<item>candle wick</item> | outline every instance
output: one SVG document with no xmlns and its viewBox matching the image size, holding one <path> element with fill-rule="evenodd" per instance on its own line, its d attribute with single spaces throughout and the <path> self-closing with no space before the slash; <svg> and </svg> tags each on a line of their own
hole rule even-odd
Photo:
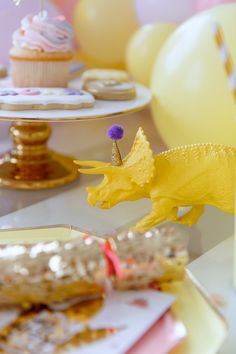
<svg viewBox="0 0 236 354">
<path fill-rule="evenodd" d="M 41 9 L 40 11 L 42 18 L 44 13 L 45 8 L 44 4 L 45 6 L 44 1 L 45 0 L 41 0 L 40 2 L 41 4 Z"/>
</svg>

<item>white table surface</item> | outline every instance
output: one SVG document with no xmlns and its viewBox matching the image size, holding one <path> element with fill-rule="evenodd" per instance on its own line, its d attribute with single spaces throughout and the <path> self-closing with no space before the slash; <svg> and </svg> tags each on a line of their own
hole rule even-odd
<svg viewBox="0 0 236 354">
<path fill-rule="evenodd" d="M 51 190 L 37 191 L 21 191 L 5 189 L 0 189 L 0 228 L 23 227 L 59 224 L 64 223 L 82 227 L 83 229 L 94 230 L 101 233 L 130 224 L 147 212 L 149 207 L 149 201 L 143 200 L 133 203 L 124 203 L 106 211 L 90 207 L 86 201 L 85 185 L 97 182 L 97 177 L 91 176 L 81 176 L 80 180 L 67 186 Z M 138 127 L 142 126 L 147 134 L 152 146 L 155 151 L 160 151 L 165 148 L 152 123 L 149 110 L 147 109 L 142 112 L 128 115 L 110 120 L 101 120 L 85 122 L 53 124 L 53 135 L 50 143 L 51 147 L 61 152 L 69 154 L 81 159 L 89 159 L 110 160 L 111 143 L 106 136 L 106 130 L 112 124 L 122 124 L 125 129 L 125 138 L 119 143 L 123 156 L 129 151 Z M 191 257 L 195 259 L 210 250 L 228 237 L 233 234 L 233 228 L 234 222 L 233 218 L 213 208 L 209 207 L 197 225 L 190 229 L 183 227 L 183 231 L 189 235 L 189 246 Z M 218 289 L 222 287 L 229 289 L 230 277 L 229 271 L 230 267 L 228 263 L 224 266 L 225 271 L 219 277 L 220 266 L 228 251 L 225 249 L 223 254 L 219 253 L 208 265 L 208 259 L 203 256 L 189 265 L 193 273 L 209 292 L 219 293 Z M 10 145 L 7 135 L 8 123 L 0 122 L 0 150 L 5 151 Z M 228 339 L 222 354 L 234 354 L 236 350 L 236 336 Z M 236 295 L 226 289 L 225 297 L 228 304 L 232 299 L 236 301 Z M 226 319 L 231 323 L 231 313 L 225 311 Z M 224 280 L 224 273 L 227 280 L 227 285 Z"/>
<path fill-rule="evenodd" d="M 234 241 L 233 237 L 230 237 L 196 260 L 189 265 L 189 269 L 200 282 L 203 287 L 211 294 L 220 295 L 225 302 L 219 309 L 225 317 L 229 326 L 229 332 L 228 337 L 219 354 L 236 354 L 236 290 L 233 285 L 233 257 Z"/>
</svg>

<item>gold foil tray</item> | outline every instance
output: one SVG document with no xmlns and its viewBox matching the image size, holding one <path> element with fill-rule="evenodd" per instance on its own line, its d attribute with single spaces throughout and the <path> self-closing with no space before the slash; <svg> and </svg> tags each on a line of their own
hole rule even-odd
<svg viewBox="0 0 236 354">
<path fill-rule="evenodd" d="M 75 227 L 68 225 L 52 225 L 54 226 L 49 226 L 19 229 L 9 229 L 0 231 L 0 244 L 14 244 L 18 243 L 29 244 L 33 244 L 39 242 L 48 242 L 56 240 L 61 241 L 65 241 L 71 238 L 79 237 L 85 234 L 87 232 Z"/>
<path fill-rule="evenodd" d="M 187 332 L 187 336 L 184 342 L 175 350 L 170 353 L 173 354 L 214 354 L 218 353 L 227 335 L 228 327 L 225 320 L 218 310 L 211 302 L 208 296 L 201 287 L 189 271 L 187 271 L 185 280 L 182 282 L 175 282 L 163 285 L 162 290 L 174 294 L 177 298 L 177 300 L 172 307 L 172 312 L 184 325 Z"/>
</svg>

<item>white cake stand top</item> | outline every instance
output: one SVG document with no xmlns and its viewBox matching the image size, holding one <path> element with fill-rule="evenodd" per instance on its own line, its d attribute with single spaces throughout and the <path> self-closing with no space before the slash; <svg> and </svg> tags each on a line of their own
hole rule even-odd
<svg viewBox="0 0 236 354">
<path fill-rule="evenodd" d="M 135 99 L 126 101 L 110 101 L 96 100 L 95 107 L 91 108 L 82 109 L 74 110 L 48 110 L 46 111 L 34 110 L 14 111 L 0 110 L 0 120 L 21 121 L 19 120 L 31 122 L 38 121 L 51 122 L 80 121 L 98 119 L 111 117 L 118 116 L 134 112 L 140 110 L 149 104 L 152 98 L 150 90 L 143 86 L 139 84 L 135 84 L 137 92 L 137 96 Z M 78 81 L 76 82 L 71 82 L 70 87 L 78 88 Z"/>
</svg>

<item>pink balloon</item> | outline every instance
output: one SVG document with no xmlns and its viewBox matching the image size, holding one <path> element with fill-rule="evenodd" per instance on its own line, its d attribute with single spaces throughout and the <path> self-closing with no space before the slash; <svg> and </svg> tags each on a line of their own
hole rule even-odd
<svg viewBox="0 0 236 354">
<path fill-rule="evenodd" d="M 136 7 L 137 13 L 139 20 L 142 25 L 155 22 L 179 22 L 185 20 L 189 17 L 194 14 L 196 0 L 136 0 Z"/>
<path fill-rule="evenodd" d="M 213 6 L 235 2 L 235 0 L 198 0 L 196 6 L 196 10 L 199 11 L 203 11 Z"/>
<path fill-rule="evenodd" d="M 22 0 L 20 5 L 18 6 L 15 5 L 12 0 L 7 0 L 3 1 L 0 1 L 0 39 L 1 37 L 0 44 L 0 63 L 1 63 L 7 66 L 9 61 L 8 56 L 9 51 L 12 45 L 12 35 L 15 30 L 19 27 L 21 19 L 25 16 L 30 13 L 35 14 L 39 12 L 40 8 L 40 1 L 34 0 Z M 57 9 L 50 3 L 46 2 L 45 7 L 49 14 L 53 16 L 59 13 Z"/>
<path fill-rule="evenodd" d="M 66 17 L 68 21 L 71 21 L 72 19 L 73 11 L 74 7 L 78 0 L 52 0 L 52 4 L 53 3 L 59 8 L 61 13 Z"/>
</svg>

